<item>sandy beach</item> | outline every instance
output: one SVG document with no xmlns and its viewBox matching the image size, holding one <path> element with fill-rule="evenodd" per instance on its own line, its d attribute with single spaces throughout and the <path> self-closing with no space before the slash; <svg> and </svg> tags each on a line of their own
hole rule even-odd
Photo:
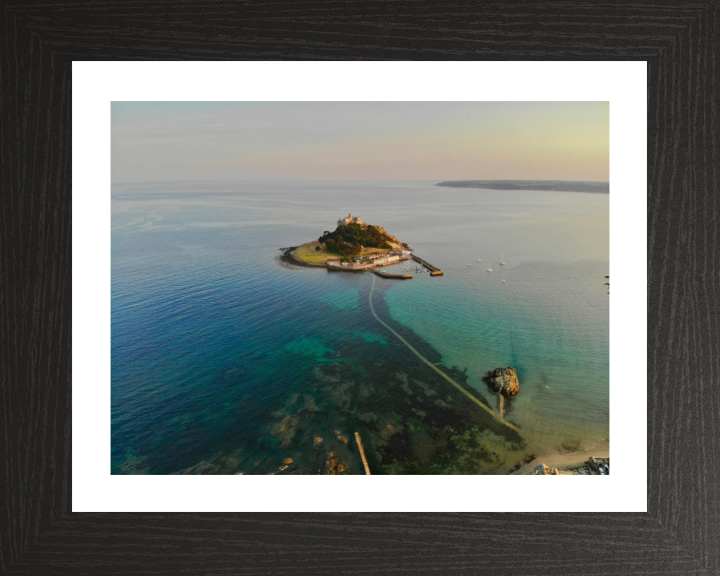
<svg viewBox="0 0 720 576">
<path fill-rule="evenodd" d="M 583 465 L 591 457 L 609 458 L 609 440 L 601 440 L 594 447 L 581 451 L 569 453 L 551 452 L 541 455 L 512 473 L 514 475 L 532 475 L 535 466 L 542 464 L 562 470 L 572 468 Z"/>
</svg>

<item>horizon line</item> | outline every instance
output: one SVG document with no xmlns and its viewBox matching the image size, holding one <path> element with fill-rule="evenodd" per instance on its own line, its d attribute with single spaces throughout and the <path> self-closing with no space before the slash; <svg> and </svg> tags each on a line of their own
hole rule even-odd
<svg viewBox="0 0 720 576">
<path fill-rule="evenodd" d="M 190 180 L 158 180 L 136 181 L 121 181 L 115 182 L 111 181 L 111 185 L 130 184 L 150 184 L 173 183 L 244 182 L 377 182 L 381 181 L 402 182 L 414 181 L 431 182 L 458 182 L 477 181 L 500 182 L 581 182 L 605 184 L 610 184 L 609 180 L 600 180 L 544 178 L 543 179 L 531 178 L 524 178 L 520 179 L 512 178 L 471 178 L 449 179 L 412 179 L 408 178 L 402 179 L 333 179 L 321 178 L 307 179 L 309 178 L 297 179 L 289 178 L 283 179 L 261 178 L 241 178 L 239 179 L 212 179 Z"/>
</svg>

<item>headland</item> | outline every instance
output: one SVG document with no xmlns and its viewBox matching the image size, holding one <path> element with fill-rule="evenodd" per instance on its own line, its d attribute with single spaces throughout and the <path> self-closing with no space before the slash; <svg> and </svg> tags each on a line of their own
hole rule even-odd
<svg viewBox="0 0 720 576">
<path fill-rule="evenodd" d="M 609 182 L 571 181 L 543 180 L 466 180 L 464 181 L 447 181 L 436 184 L 437 186 L 499 190 L 526 190 L 549 191 L 584 192 L 591 193 L 609 193 Z"/>
</svg>

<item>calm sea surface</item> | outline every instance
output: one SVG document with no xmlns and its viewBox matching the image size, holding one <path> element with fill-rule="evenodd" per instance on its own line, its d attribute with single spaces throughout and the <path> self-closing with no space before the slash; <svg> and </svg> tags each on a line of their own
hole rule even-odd
<svg viewBox="0 0 720 576">
<path fill-rule="evenodd" d="M 438 187 L 432 182 L 329 182 L 324 181 L 114 185 L 112 191 L 112 473 L 226 473 L 364 473 L 353 436 L 360 432 L 373 473 L 504 473 L 543 450 L 574 450 L 609 435 L 609 297 L 605 277 L 609 272 L 609 195 L 584 193 L 482 190 Z M 343 273 L 291 265 L 283 261 L 279 249 L 314 240 L 350 212 L 407 242 L 417 254 L 445 271 L 442 278 L 419 272 L 411 281 L 386 280 L 369 273 Z M 427 359 L 497 412 L 497 400 L 480 378 L 498 365 L 517 368 L 521 393 L 506 403 L 506 418 L 522 431 L 514 433 L 464 397 L 375 319 L 368 305 L 371 296 L 376 313 Z"/>
</svg>

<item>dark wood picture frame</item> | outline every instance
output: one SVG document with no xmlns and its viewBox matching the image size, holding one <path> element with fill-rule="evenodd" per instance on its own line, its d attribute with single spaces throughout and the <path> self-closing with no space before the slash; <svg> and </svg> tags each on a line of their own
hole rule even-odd
<svg viewBox="0 0 720 576">
<path fill-rule="evenodd" d="M 0 240 L 0 574 L 364 574 L 368 573 L 556 574 L 720 574 L 720 262 L 718 178 L 720 167 L 720 50 L 718 1 L 578 3 L 574 2 L 433 4 L 426 1 L 366 3 L 211 2 L 200 4 L 154 0 L 139 4 L 112 1 L 48 4 L 8 0 L 0 5 Z M 80 514 L 71 512 L 71 86 L 72 60 L 150 60 L 421 59 L 448 60 L 641 60 L 648 65 L 648 512 L 591 514 Z"/>
</svg>

